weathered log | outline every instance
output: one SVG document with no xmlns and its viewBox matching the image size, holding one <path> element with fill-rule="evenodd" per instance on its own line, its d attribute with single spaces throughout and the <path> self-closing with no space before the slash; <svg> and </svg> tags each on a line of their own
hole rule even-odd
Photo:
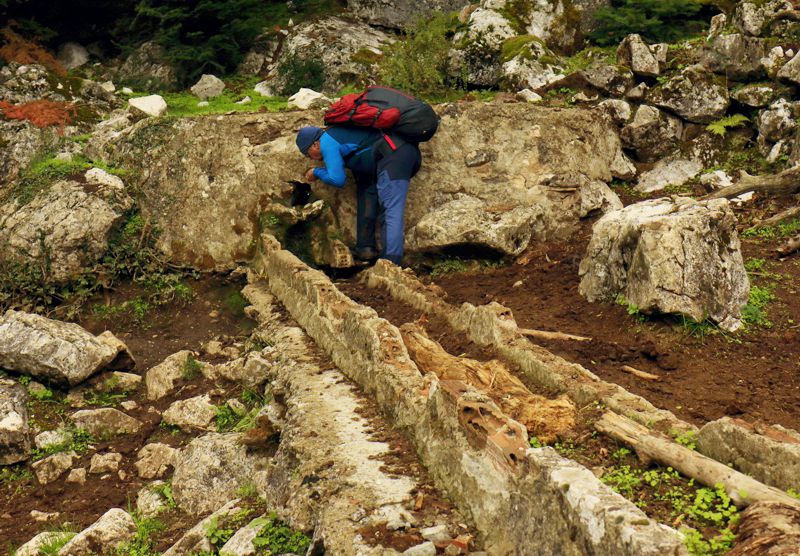
<svg viewBox="0 0 800 556">
<path fill-rule="evenodd" d="M 426 373 L 434 373 L 443 381 L 455 380 L 464 382 L 486 393 L 506 414 L 526 427 L 528 431 L 544 442 L 551 442 L 575 426 L 576 407 L 567 397 L 562 395 L 553 400 L 534 394 L 498 360 L 480 362 L 473 359 L 456 357 L 448 353 L 436 342 L 430 339 L 424 329 L 415 323 L 406 323 L 399 328 L 410 355 L 419 368 Z"/>
<path fill-rule="evenodd" d="M 773 194 L 788 194 L 800 191 L 800 165 L 792 167 L 777 174 L 773 174 L 753 176 L 742 170 L 740 178 L 736 184 L 720 189 L 706 196 L 705 199 L 726 198 L 732 198 L 744 193 L 751 191 L 758 192 L 767 192 Z"/>
<path fill-rule="evenodd" d="M 779 503 L 761 502 L 752 505 L 743 512 L 736 528 L 737 536 L 733 549 L 729 552 L 727 556 L 795 556 L 800 553 L 800 512 L 798 508 Z"/>
<path fill-rule="evenodd" d="M 720 483 L 736 505 L 741 507 L 757 502 L 779 502 L 800 509 L 800 501 L 777 489 L 763 484 L 719 462 L 686 447 L 625 417 L 609 411 L 604 414 L 594 425 L 597 430 L 629 445 L 634 448 L 638 456 L 646 461 L 655 461 L 671 467 L 705 485 L 712 487 Z"/>
<path fill-rule="evenodd" d="M 643 371 L 627 365 L 623 365 L 621 369 L 625 372 L 646 380 L 658 381 L 662 378 L 658 375 L 657 375 Z"/>
<path fill-rule="evenodd" d="M 547 331 L 521 328 L 517 331 L 526 336 L 548 340 L 558 340 L 579 341 L 583 342 L 592 340 L 592 338 L 569 334 L 567 333 L 552 331 Z"/>
<path fill-rule="evenodd" d="M 776 250 L 779 256 L 786 256 L 796 251 L 800 250 L 800 233 L 798 235 L 790 239 L 783 245 Z"/>
<path fill-rule="evenodd" d="M 772 216 L 757 223 L 753 228 L 758 228 L 770 226 L 774 226 L 790 219 L 800 216 L 800 205 L 791 207 Z"/>
</svg>

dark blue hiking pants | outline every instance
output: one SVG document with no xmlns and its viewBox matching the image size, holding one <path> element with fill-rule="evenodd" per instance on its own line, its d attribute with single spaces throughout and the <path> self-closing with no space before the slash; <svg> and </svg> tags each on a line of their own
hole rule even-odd
<svg viewBox="0 0 800 556">
<path fill-rule="evenodd" d="M 375 231 L 377 222 L 381 227 L 381 236 L 384 244 L 379 257 L 401 264 L 404 250 L 404 218 L 405 204 L 411 178 L 418 172 L 421 164 L 421 156 L 418 146 L 413 143 L 400 143 L 393 152 L 388 146 L 379 146 L 376 150 L 376 174 L 354 173 L 357 186 L 357 217 L 356 250 L 376 249 Z"/>
</svg>

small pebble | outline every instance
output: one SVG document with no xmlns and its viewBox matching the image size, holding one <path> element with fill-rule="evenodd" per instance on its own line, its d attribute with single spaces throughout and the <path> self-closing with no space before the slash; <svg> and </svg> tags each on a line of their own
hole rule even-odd
<svg viewBox="0 0 800 556">
<path fill-rule="evenodd" d="M 215 310 L 212 310 L 208 315 L 210 318 L 215 319 L 219 317 L 220 315 L 219 311 Z"/>
<path fill-rule="evenodd" d="M 524 281 L 520 280 L 518 281 L 516 281 L 513 285 L 514 288 L 520 287 L 524 285 Z"/>
</svg>

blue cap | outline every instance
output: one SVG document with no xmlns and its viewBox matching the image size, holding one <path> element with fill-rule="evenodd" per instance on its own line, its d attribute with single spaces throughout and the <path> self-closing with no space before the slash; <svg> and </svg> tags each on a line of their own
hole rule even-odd
<svg viewBox="0 0 800 556">
<path fill-rule="evenodd" d="M 296 144 L 299 150 L 305 155 L 307 155 L 307 151 L 315 141 L 317 141 L 324 132 L 322 128 L 311 126 L 300 128 L 296 138 Z"/>
</svg>

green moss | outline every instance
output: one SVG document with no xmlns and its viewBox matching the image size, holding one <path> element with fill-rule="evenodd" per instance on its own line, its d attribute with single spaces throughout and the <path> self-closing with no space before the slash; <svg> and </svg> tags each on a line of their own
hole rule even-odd
<svg viewBox="0 0 800 556">
<path fill-rule="evenodd" d="M 378 63 L 382 60 L 383 56 L 381 53 L 377 53 L 370 49 L 366 48 L 362 48 L 351 56 L 351 61 L 367 66 L 371 66 Z"/>
<path fill-rule="evenodd" d="M 541 43 L 541 40 L 532 35 L 521 35 L 506 39 L 502 44 L 501 53 L 501 58 L 503 62 L 506 62 L 518 56 L 518 55 L 527 53 L 527 59 L 532 58 L 532 53 L 529 47 L 530 43 Z"/>
<path fill-rule="evenodd" d="M 532 0 L 511 0 L 499 11 L 508 21 L 513 30 L 520 35 L 525 34 L 530 23 L 530 14 L 534 7 Z"/>
</svg>

